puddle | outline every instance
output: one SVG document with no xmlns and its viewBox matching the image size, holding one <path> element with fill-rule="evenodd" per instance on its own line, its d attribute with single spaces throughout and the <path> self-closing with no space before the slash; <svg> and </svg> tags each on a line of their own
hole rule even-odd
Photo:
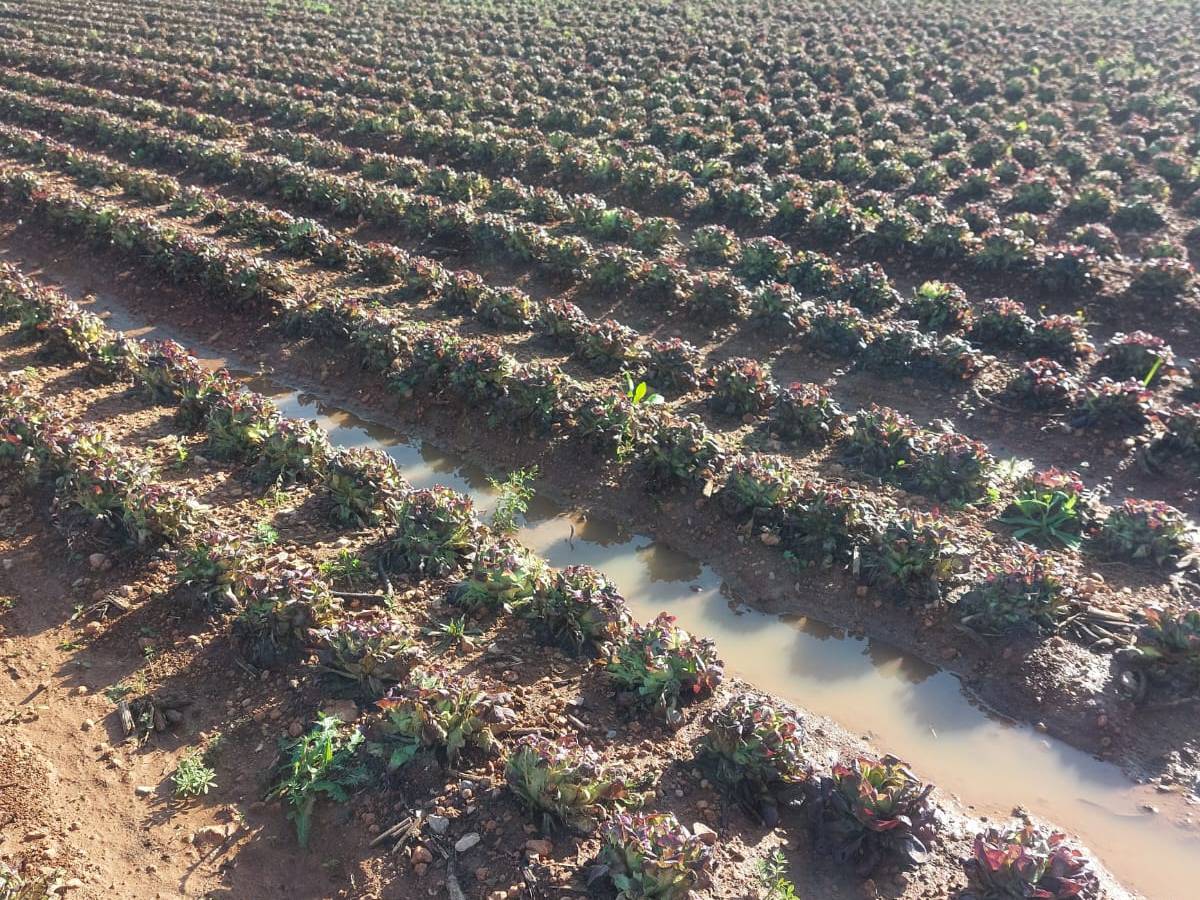
<svg viewBox="0 0 1200 900">
<path fill-rule="evenodd" d="M 605 518 L 589 517 L 538 497 L 529 510 L 519 539 L 557 566 L 584 563 L 600 568 L 614 581 L 641 622 L 666 609 L 687 629 L 714 639 L 729 671 L 764 690 L 830 719 L 910 762 L 920 775 L 983 815 L 1005 819 L 1019 805 L 1078 836 L 1125 886 L 1153 898 L 1179 898 L 1181 885 L 1190 883 L 1200 851 L 1200 834 L 1141 808 L 1156 798 L 1147 788 L 1133 785 L 1120 769 L 1026 727 L 999 720 L 970 700 L 957 678 L 882 642 L 849 636 L 837 629 L 803 617 L 781 618 L 731 603 L 715 570 L 698 560 Z M 255 388 L 272 397 L 285 415 L 319 421 L 336 445 L 379 447 L 393 457 L 413 486 L 447 485 L 471 495 L 483 516 L 495 502 L 485 471 L 449 453 L 259 377 L 250 379 Z M 114 309 L 109 323 L 143 337 L 171 336 L 160 328 L 141 328 Z"/>
</svg>

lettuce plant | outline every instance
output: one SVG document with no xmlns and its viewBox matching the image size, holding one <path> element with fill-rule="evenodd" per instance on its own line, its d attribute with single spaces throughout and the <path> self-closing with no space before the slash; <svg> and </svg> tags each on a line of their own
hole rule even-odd
<svg viewBox="0 0 1200 900">
<path fill-rule="evenodd" d="M 1147 561 L 1163 567 L 1176 566 L 1196 548 L 1196 534 L 1194 526 L 1181 511 L 1163 502 L 1138 498 L 1126 498 L 1102 523 L 1097 542 L 1111 556 L 1136 561 Z"/>
<path fill-rule="evenodd" d="M 615 805 L 638 801 L 627 781 L 602 764 L 599 754 L 592 748 L 580 745 L 572 734 L 552 739 L 534 734 L 520 738 L 505 760 L 505 777 L 508 787 L 529 811 L 538 817 L 543 832 L 548 833 L 563 828 L 582 833 L 590 833 Z"/>
<path fill-rule="evenodd" d="M 937 517 L 911 512 L 889 520 L 862 552 L 862 566 L 864 575 L 901 602 L 932 602 L 940 600 L 962 563 L 962 555 L 952 542 L 952 529 Z"/>
<path fill-rule="evenodd" d="M 739 693 L 708 719 L 708 731 L 700 741 L 699 760 L 713 775 L 715 781 L 720 784 L 748 811 L 758 816 L 771 828 L 777 823 L 779 802 L 796 806 L 801 798 L 795 791 L 809 779 L 803 751 L 801 726 L 795 715 L 786 709 L 776 709 L 768 698 L 751 693 Z"/>
<path fill-rule="evenodd" d="M 252 585 L 251 576 L 261 563 L 257 553 L 249 543 L 235 536 L 227 536 L 211 531 L 197 536 L 180 548 L 175 558 L 176 573 L 173 580 L 176 589 L 210 612 L 238 609 L 247 601 Z"/>
<path fill-rule="evenodd" d="M 844 423 L 845 416 L 841 408 L 828 389 L 815 384 L 797 382 L 778 390 L 769 411 L 768 426 L 771 434 L 784 441 L 823 444 L 836 435 Z"/>
<path fill-rule="evenodd" d="M 332 454 L 323 474 L 324 493 L 328 500 L 330 518 L 336 525 L 359 527 L 376 524 L 386 502 L 396 498 L 406 485 L 394 461 L 386 454 L 374 448 L 339 449 Z"/>
<path fill-rule="evenodd" d="M 712 849 L 697 836 L 691 833 L 670 813 L 628 813 L 618 810 L 609 820 L 605 828 L 599 862 L 589 873 L 589 881 L 606 876 L 617 890 L 617 900 L 682 900 L 693 895 L 693 889 L 701 884 L 711 861 Z"/>
<path fill-rule="evenodd" d="M 329 624 L 336 604 L 327 586 L 311 569 L 300 568 L 262 571 L 253 575 L 246 601 L 234 622 L 233 636 L 241 651 L 254 664 L 263 668 L 293 658 L 308 644 L 312 629 Z"/>
<path fill-rule="evenodd" d="M 961 900 L 1018 900 L 1022 898 L 1039 898 L 1043 900 L 1097 900 L 1101 895 L 1100 886 L 1089 861 L 1080 850 L 1071 846 L 1065 834 L 1045 831 L 1029 823 L 1020 828 L 1007 830 L 991 829 L 975 837 L 971 856 L 963 863 L 968 883 Z"/>
<path fill-rule="evenodd" d="M 1143 331 L 1136 331 L 1128 334 L 1120 333 L 1113 336 L 1105 347 L 1097 364 L 1097 369 L 1103 371 L 1116 379 L 1132 379 L 1148 385 L 1160 379 L 1175 364 L 1174 355 L 1169 345 L 1161 338 Z"/>
<path fill-rule="evenodd" d="M 643 461 L 653 487 L 680 485 L 704 485 L 714 480 L 725 464 L 725 452 L 714 436 L 698 418 L 688 417 L 682 419 L 661 421 L 646 437 Z"/>
<path fill-rule="evenodd" d="M 314 630 L 313 635 L 324 668 L 335 675 L 356 682 L 363 692 L 372 697 L 379 697 L 391 686 L 402 680 L 412 666 L 421 656 L 420 649 L 410 636 L 407 628 L 395 619 L 389 617 L 369 620 L 351 620 L 335 623 L 323 628 Z"/>
<path fill-rule="evenodd" d="M 1160 680 L 1177 680 L 1190 686 L 1200 680 L 1200 608 L 1193 608 L 1173 611 L 1159 608 L 1149 608 L 1144 612 L 1145 623 L 1138 633 L 1132 649 L 1138 661 Z"/>
<path fill-rule="evenodd" d="M 476 546 L 476 538 L 480 527 L 469 498 L 439 484 L 431 489 L 414 491 L 388 503 L 385 521 L 387 531 L 382 550 L 382 562 L 392 571 L 415 572 L 434 577 L 443 576 L 470 562 Z"/>
<path fill-rule="evenodd" d="M 1066 611 L 1069 598 L 1064 588 L 1062 569 L 1051 555 L 1040 553 L 1025 545 L 1018 545 L 999 564 L 989 567 L 982 579 L 969 589 L 958 601 L 963 613 L 962 623 L 994 633 L 1054 627 Z"/>
<path fill-rule="evenodd" d="M 682 723 L 681 704 L 689 699 L 709 694 L 722 681 L 722 665 L 712 641 L 692 636 L 676 625 L 674 617 L 661 612 L 650 624 L 635 626 L 630 634 L 610 649 L 606 671 L 619 690 L 629 693 L 639 702 L 660 712 L 671 725 Z"/>
<path fill-rule="evenodd" d="M 938 281 L 928 281 L 920 285 L 906 309 L 920 324 L 922 328 L 938 331 L 957 331 L 971 323 L 972 310 L 964 292 L 956 285 Z"/>
<path fill-rule="evenodd" d="M 827 846 L 840 862 L 853 862 L 860 873 L 868 874 L 885 859 L 903 867 L 918 865 L 927 858 L 929 846 L 935 835 L 935 811 L 929 800 L 934 786 L 924 784 L 898 759 L 887 757 L 882 760 L 858 757 L 847 764 L 836 764 L 829 775 L 822 778 L 817 787 L 818 802 L 815 813 L 821 843 Z"/>
<path fill-rule="evenodd" d="M 553 572 L 534 594 L 526 615 L 555 642 L 578 652 L 606 647 L 629 631 L 632 620 L 624 599 L 604 574 L 589 566 L 577 565 Z"/>
<path fill-rule="evenodd" d="M 773 402 L 776 392 L 776 388 L 768 367 L 755 360 L 744 358 L 735 358 L 715 364 L 706 374 L 705 385 L 711 392 L 709 403 L 716 412 L 734 416 L 757 415 L 765 411 Z"/>
<path fill-rule="evenodd" d="M 1047 357 L 1025 362 L 1007 386 L 1008 393 L 1024 405 L 1037 410 L 1063 410 L 1070 406 L 1079 389 L 1078 380 L 1060 363 Z"/>
<path fill-rule="evenodd" d="M 448 767 L 455 768 L 463 751 L 472 750 L 484 755 L 492 754 L 497 746 L 495 731 L 510 720 L 513 714 L 503 703 L 506 697 L 486 693 L 471 675 L 453 675 L 435 668 L 413 670 L 404 683 L 396 685 L 378 704 L 386 713 L 381 729 L 389 742 L 399 745 L 390 753 L 388 767 L 394 769 L 403 766 L 424 750 L 440 753 Z"/>
<path fill-rule="evenodd" d="M 470 575 L 450 591 L 450 602 L 471 613 L 495 612 L 500 610 L 520 612 L 528 608 L 536 594 L 541 591 L 548 577 L 546 564 L 537 556 L 519 545 L 507 540 L 485 542 L 474 556 Z"/>
</svg>

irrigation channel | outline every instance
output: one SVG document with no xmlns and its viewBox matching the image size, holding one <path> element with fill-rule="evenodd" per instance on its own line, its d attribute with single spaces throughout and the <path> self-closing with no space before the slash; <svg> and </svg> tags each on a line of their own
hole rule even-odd
<svg viewBox="0 0 1200 900">
<path fill-rule="evenodd" d="M 529 509 L 518 538 L 557 567 L 585 563 L 606 572 L 624 596 L 637 620 L 646 621 L 666 609 L 685 629 L 714 639 L 728 670 L 760 689 L 838 723 L 843 728 L 906 760 L 918 774 L 970 806 L 975 814 L 1005 820 L 1017 805 L 1075 834 L 1126 887 L 1151 898 L 1182 898 L 1200 860 L 1200 830 L 1147 810 L 1156 795 L 1131 781 L 1117 765 L 1099 760 L 1056 739 L 998 717 L 970 697 L 957 676 L 878 640 L 856 637 L 812 619 L 766 614 L 731 600 L 717 571 L 699 560 L 608 519 L 563 506 L 539 495 Z M 410 483 L 419 489 L 441 483 L 470 495 L 483 516 L 495 502 L 487 471 L 452 453 L 262 376 L 240 373 L 288 416 L 318 421 L 336 446 L 381 448 L 396 461 Z M 141 325 L 110 295 L 102 295 L 90 306 L 116 328 L 145 339 L 175 338 L 199 358 L 239 371 L 238 361 L 162 327 Z"/>
</svg>

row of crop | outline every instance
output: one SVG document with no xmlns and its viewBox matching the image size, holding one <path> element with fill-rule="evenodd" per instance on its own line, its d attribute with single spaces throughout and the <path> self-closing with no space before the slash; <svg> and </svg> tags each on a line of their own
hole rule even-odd
<svg viewBox="0 0 1200 900">
<path fill-rule="evenodd" d="M 210 453 L 229 456 L 235 431 L 245 436 L 235 454 L 261 477 L 276 471 L 280 459 L 266 448 L 288 446 L 295 465 L 278 471 L 296 478 L 323 478 L 335 520 L 345 525 L 372 520 L 386 524 L 378 560 L 387 569 L 436 577 L 466 574 L 451 592 L 451 601 L 475 612 L 502 609 L 528 618 L 547 640 L 577 650 L 602 650 L 613 686 L 678 725 L 685 704 L 710 694 L 722 678 L 712 643 L 689 637 L 665 615 L 646 626 L 634 626 L 621 597 L 600 573 L 582 566 L 555 572 L 526 551 L 491 533 L 474 518 L 468 500 L 443 489 L 411 491 L 383 453 L 328 450 L 325 460 L 314 431 L 302 450 L 295 436 L 307 427 L 281 419 L 264 400 L 200 366 L 176 345 L 125 341 L 57 293 L 34 285 L 9 267 L 2 274 L 4 314 L 37 324 L 31 331 L 107 373 L 131 378 L 156 399 L 178 401 L 183 421 L 208 431 Z M 471 676 L 451 678 L 436 665 L 424 665 L 420 648 L 402 629 L 387 621 L 337 620 L 335 592 L 312 571 L 271 561 L 248 541 L 202 534 L 182 542 L 177 559 L 177 589 L 211 609 L 236 611 L 232 633 L 253 662 L 273 664 L 314 646 L 331 672 L 350 680 L 373 701 L 387 693 L 380 729 L 391 749 L 391 766 L 400 767 L 419 752 L 438 752 L 452 767 L 460 756 L 496 753 L 512 715 Z M 802 729 L 794 716 L 755 695 L 738 695 L 710 716 L 697 758 L 734 800 L 771 823 L 779 805 L 809 804 L 824 846 L 867 871 L 882 863 L 905 866 L 921 863 L 938 834 L 930 790 L 895 760 L 854 759 L 819 777 L 805 754 Z M 689 885 L 702 874 L 709 853 L 670 816 L 627 812 L 646 801 L 593 751 L 566 737 L 553 740 L 534 736 L 515 741 L 505 757 L 506 782 L 516 798 L 544 823 L 590 831 L 607 819 L 604 853 L 613 875 L 651 886 Z M 107 497 L 125 483 L 122 511 L 138 492 L 159 497 L 145 479 L 127 479 L 116 449 L 105 446 L 98 479 L 95 449 L 79 451 L 80 439 L 64 442 L 50 412 L 15 379 L 4 383 L 1 421 L 8 458 L 57 476 L 62 496 Z M 967 873 L 974 879 L 1030 882 L 1028 873 L 979 851 L 999 847 L 1059 862 L 1055 880 L 1092 890 L 1096 883 L 1081 853 L 1058 846 L 1062 839 L 1029 830 L 981 834 Z M 642 866 L 637 852 L 682 840 L 684 849 L 669 866 Z M 280 792 L 293 805 L 302 842 L 307 838 L 311 801 Z M 188 526 L 155 532 L 164 540 L 181 541 Z M 123 347 L 116 369 L 104 347 Z M 314 731 L 337 727 L 322 719 Z"/>
<path fill-rule="evenodd" d="M 1021 182 L 1021 199 L 1015 196 L 1008 204 L 1017 212 L 1010 223 L 980 205 L 973 217 L 983 236 L 976 239 L 964 220 L 947 214 L 941 203 L 932 198 L 921 198 L 922 211 L 934 210 L 932 220 L 912 215 L 910 210 L 898 207 L 889 212 L 891 197 L 868 191 L 861 202 L 852 205 L 837 181 L 818 186 L 820 193 L 811 192 L 810 176 L 784 176 L 766 188 L 717 179 L 706 189 L 706 197 L 690 204 L 700 216 L 728 217 L 731 222 L 762 220 L 774 198 L 782 198 L 786 205 L 776 212 L 792 220 L 783 227 L 802 225 L 817 239 L 842 240 L 868 230 L 882 250 L 906 249 L 937 258 L 960 258 L 978 266 L 981 271 L 1021 272 L 1028 270 L 1050 286 L 1075 285 L 1084 290 L 1092 286 L 1099 273 L 1099 261 L 1082 245 L 1043 246 L 1037 232 L 1041 226 L 1033 222 L 1033 237 L 1020 231 L 1030 231 L 1022 217 L 1055 205 L 1053 180 L 1044 178 Z M 1162 213 L 1153 212 L 1153 197 L 1133 196 L 1127 217 L 1122 210 L 1112 211 L 1115 201 L 1107 187 L 1100 183 L 1087 187 L 1086 215 L 1069 206 L 1064 214 L 1074 221 L 1102 220 L 1097 204 L 1104 198 L 1115 223 L 1141 229 L 1163 223 Z M 991 193 L 986 174 L 969 173 L 969 163 L 963 159 L 959 173 L 966 172 L 976 179 L 968 199 L 977 200 Z M 1178 268 L 1180 277 L 1187 273 L 1187 267 L 1151 258 L 1138 264 L 1152 273 L 1161 268 Z M 883 208 L 882 228 L 872 229 L 871 219 Z M 937 183 L 921 187 L 913 193 L 937 193 Z M 836 200 L 812 204 L 823 194 L 833 193 Z M 1009 180 L 1017 179 L 1022 168 L 1016 165 Z M 365 115 L 356 108 L 350 115 Z M 865 218 L 862 209 L 871 211 Z"/>
<path fill-rule="evenodd" d="M 133 197 L 157 203 L 168 199 L 231 232 L 266 242 L 288 253 L 333 267 L 354 266 L 373 283 L 400 283 L 396 298 L 434 298 L 447 312 L 469 312 L 490 326 L 515 329 L 536 328 L 564 345 L 595 372 L 632 371 L 665 391 L 688 391 L 703 385 L 716 412 L 742 417 L 770 413 L 769 426 L 784 436 L 798 427 L 791 420 L 812 414 L 774 384 L 765 366 L 753 360 L 732 359 L 700 372 L 698 351 L 685 341 L 643 341 L 636 332 L 612 320 L 595 321 L 566 301 L 535 302 L 518 288 L 491 288 L 474 274 L 449 270 L 437 262 L 385 244 L 364 244 L 334 235 L 318 223 L 251 203 L 234 203 L 184 190 L 174 179 L 131 168 L 20 129 L 0 128 L 9 151 L 56 166 L 86 183 L 118 184 Z M 1012 380 L 1007 394 L 1035 410 L 1071 412 L 1073 424 L 1132 433 L 1156 426 L 1153 454 L 1170 447 L 1194 459 L 1194 409 L 1173 410 L 1156 403 L 1150 388 L 1175 368 L 1173 353 L 1163 340 L 1140 332 L 1113 336 L 1094 366 L 1101 379 L 1081 384 L 1058 360 L 1073 364 L 1094 353 L 1080 322 L 1072 317 L 1044 317 L 1035 323 L 1015 301 L 991 301 L 978 315 L 954 286 L 931 282 L 922 286 L 908 306 L 921 324 L 936 330 L 960 329 L 1000 347 L 1026 348 L 1052 354 L 1025 365 Z M 815 305 L 786 290 L 765 286 L 752 297 L 751 323 L 775 333 L 802 336 L 811 348 L 835 355 L 855 357 L 867 369 L 916 372 L 957 380 L 969 377 L 980 367 L 978 352 L 951 335 L 936 339 L 904 323 L 871 324 L 846 305 Z"/>
<path fill-rule="evenodd" d="M 918 371 L 957 380 L 972 376 L 979 366 L 978 353 L 956 336 L 932 337 L 904 324 L 878 325 L 864 318 L 858 310 L 879 311 L 899 302 L 899 296 L 880 269 L 870 266 L 846 272 L 818 254 L 792 253 L 772 237 L 747 242 L 733 270 L 751 281 L 766 281 L 751 292 L 724 274 L 709 274 L 692 283 L 686 303 L 698 318 L 716 323 L 744 318 L 776 335 L 804 335 L 813 347 L 835 355 L 860 356 L 865 367 Z M 520 259 L 534 252 L 529 231 L 519 228 L 502 236 L 452 215 L 443 217 L 421 205 L 419 222 L 408 221 L 408 208 L 392 191 L 376 197 L 356 195 L 351 187 L 294 164 L 240 158 L 229 150 L 197 147 L 190 139 L 168 136 L 148 137 L 147 131 L 94 112 L 88 134 L 107 145 L 177 161 L 180 153 L 194 165 L 262 190 L 271 181 L 278 195 L 336 214 L 368 216 L 380 224 L 405 224 L 406 230 L 441 229 L 444 240 L 456 244 L 471 232 L 492 251 L 505 251 Z M 901 308 L 921 326 L 934 331 L 964 331 L 974 340 L 997 349 L 1011 349 L 1071 365 L 1091 351 L 1082 320 L 1057 315 L 1033 320 L 1019 303 L 1004 299 L 988 301 L 976 309 L 956 286 L 929 281 Z M 584 256 L 581 265 L 593 264 L 588 279 L 599 286 L 636 290 L 641 297 L 679 298 L 689 274 L 668 261 L 643 261 L 640 269 L 626 256 L 603 254 L 596 261 Z M 329 236 L 321 242 L 322 226 L 303 222 L 297 239 L 314 253 L 329 248 L 337 261 L 354 255 L 349 244 Z M 77 136 L 81 121 L 62 110 L 29 110 L 14 96 L 18 116 L 71 123 Z M 706 254 L 718 255 L 726 229 L 699 229 L 693 242 L 704 242 Z M 362 253 L 362 265 L 374 273 L 389 262 L 388 248 L 377 246 Z M 504 305 L 519 320 L 528 298 L 504 288 Z M 823 293 L 842 299 L 829 306 L 803 301 L 791 284 L 806 293 Z M 436 280 L 437 265 L 418 265 L 418 280 Z M 21 147 L 37 153 L 37 141 L 17 135 Z M 630 349 L 626 341 L 615 357 Z"/>
<path fill-rule="evenodd" d="M 621 132 L 624 139 L 657 145 L 663 150 L 697 149 L 708 151 L 710 161 L 725 160 L 744 165 L 763 160 L 785 169 L 789 160 L 811 176 L 832 174 L 850 182 L 871 181 L 870 172 L 857 171 L 849 163 L 853 160 L 862 166 L 883 161 L 893 162 L 888 181 L 879 180 L 877 187 L 895 188 L 902 179 L 895 170 L 907 173 L 923 163 L 955 151 L 970 138 L 950 130 L 937 134 L 930 153 L 912 147 L 911 115 L 904 158 L 888 153 L 888 144 L 902 136 L 898 125 L 881 115 L 866 123 L 871 143 L 853 140 L 853 130 L 823 134 L 825 142 L 809 142 L 799 149 L 791 146 L 791 134 L 784 125 L 808 124 L 794 114 L 789 117 L 786 106 L 769 110 L 749 109 L 741 119 L 719 114 L 686 122 L 683 118 L 663 118 L 660 106 L 649 134 L 643 122 L 605 120 L 604 125 Z M 427 112 L 464 90 L 461 83 L 453 85 L 460 91 L 431 91 L 420 56 L 408 61 L 404 82 L 388 81 L 396 73 L 381 71 L 382 57 L 366 64 L 357 77 L 340 70 L 333 74 L 313 67 L 310 60 L 298 63 L 290 50 L 274 57 L 274 64 L 263 65 L 264 50 L 278 37 L 270 32 L 244 49 L 254 58 L 252 74 L 267 77 L 283 85 L 296 84 L 354 95 L 359 105 L 370 109 L 380 99 L 403 100 Z M 548 131 L 580 132 L 590 117 L 548 109 L 540 122 L 524 107 L 503 101 L 498 104 L 476 94 L 468 100 L 471 116 L 514 118 Z M 230 61 L 228 44 L 223 48 L 220 63 L 189 48 L 204 40 L 189 33 L 188 49 L 181 50 L 177 43 L 157 51 L 140 44 L 137 56 L 168 62 L 185 54 L 188 64 L 224 73 L 250 70 Z M 1053 137 L 1052 120 L 1042 120 L 1016 156 L 1022 163 L 1014 171 L 1038 171 L 1046 158 L 1038 143 Z M 964 156 L 975 166 L 986 166 L 1003 155 L 1004 143 L 985 124 Z M 1087 154 L 1076 145 L 1067 145 L 1051 161 L 1067 168 L 1074 177 L 1087 172 Z M 767 142 L 760 128 L 778 122 Z M 698 139 L 700 146 L 679 143 L 682 135 Z M 757 154 L 765 151 L 772 154 L 768 160 L 759 159 Z M 730 138 L 742 143 L 731 153 Z M 703 130 L 695 125 L 706 126 L 711 118 L 715 127 Z M 480 59 L 482 65 L 495 64 L 497 60 Z M 864 158 L 863 149 L 876 151 Z M 999 136 L 1011 139 L 1011 135 L 1002 131 Z M 772 97 L 772 107 L 782 98 Z"/>
<path fill-rule="evenodd" d="M 867 572 L 886 582 L 895 559 L 914 549 L 910 532 L 926 525 L 915 514 L 877 518 L 864 498 L 819 486 L 798 493 L 745 476 L 744 469 L 758 472 L 756 464 L 731 460 L 719 442 L 699 421 L 671 415 L 622 390 L 589 392 L 554 368 L 537 363 L 524 364 L 489 343 L 466 340 L 428 324 L 398 320 L 386 311 L 372 311 L 355 299 L 335 296 L 292 306 L 287 325 L 323 340 L 350 340 L 367 366 L 384 374 L 392 388 L 407 393 L 419 389 L 447 392 L 506 420 L 537 428 L 552 428 L 637 466 L 650 487 L 685 485 L 730 495 L 748 512 L 794 523 L 780 532 L 764 529 L 764 538 L 796 559 L 812 562 L 845 562 L 858 553 L 868 558 Z M 982 445 L 959 435 L 923 431 L 891 410 L 859 411 L 841 438 L 845 459 L 864 471 L 948 499 L 971 502 L 987 498 L 995 489 L 995 464 Z M 948 526 L 936 523 L 918 561 L 903 557 L 898 565 L 906 573 L 897 595 L 936 598 L 957 578 Z M 1137 517 L 1161 520 L 1170 552 L 1157 549 L 1157 529 L 1125 542 L 1104 535 L 1096 546 L 1132 558 L 1149 557 L 1165 565 L 1177 563 L 1191 538 L 1188 520 L 1171 508 L 1150 505 Z M 843 430 L 826 394 L 798 389 L 781 393 L 774 419 L 787 422 L 800 437 L 826 437 Z M 107 208 L 74 202 L 57 205 L 49 198 L 50 210 L 68 209 L 92 237 L 124 226 L 124 219 Z M 729 379 L 714 386 L 716 397 L 741 391 L 739 363 L 718 371 Z M 1107 532 L 1122 528 L 1120 515 L 1105 520 Z M 22 192 L 35 190 L 22 176 L 11 180 Z M 154 253 L 170 252 L 154 245 Z"/>
</svg>

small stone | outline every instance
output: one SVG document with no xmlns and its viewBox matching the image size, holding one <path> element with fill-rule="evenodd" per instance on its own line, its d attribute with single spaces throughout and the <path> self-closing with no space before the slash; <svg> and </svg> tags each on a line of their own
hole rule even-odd
<svg viewBox="0 0 1200 900">
<path fill-rule="evenodd" d="M 454 848 L 456 852 L 461 853 L 467 852 L 477 845 L 481 841 L 481 836 L 475 832 L 470 832 L 462 837 L 455 843 Z"/>
<path fill-rule="evenodd" d="M 438 835 L 444 834 L 448 828 L 449 824 L 449 819 L 443 816 L 437 815 L 430 815 L 426 820 L 431 831 Z"/>
<path fill-rule="evenodd" d="M 432 863 L 433 859 L 433 855 L 429 849 L 419 845 L 413 848 L 411 856 L 411 860 L 414 865 L 427 864 Z"/>
<path fill-rule="evenodd" d="M 525 848 L 528 853 L 541 857 L 549 857 L 553 851 L 553 845 L 551 841 L 543 839 L 532 839 L 526 841 Z"/>
<path fill-rule="evenodd" d="M 716 844 L 718 837 L 716 832 L 705 824 L 700 822 L 695 822 L 692 827 L 693 834 L 703 843 L 711 847 Z"/>
<path fill-rule="evenodd" d="M 144 785 L 135 786 L 135 795 L 141 797 L 148 797 L 153 795 L 155 791 L 154 786 Z"/>
<path fill-rule="evenodd" d="M 294 721 L 289 724 L 287 731 L 290 737 L 297 738 L 303 733 L 303 725 L 298 721 Z"/>
<path fill-rule="evenodd" d="M 89 731 L 95 726 L 94 720 L 90 719 L 85 719 L 81 724 L 81 730 L 85 731 Z"/>
<path fill-rule="evenodd" d="M 26 833 L 25 840 L 30 841 L 42 840 L 48 836 L 48 831 L 41 829 L 35 829 L 37 830 L 32 830 Z"/>
<path fill-rule="evenodd" d="M 84 634 L 88 637 L 95 637 L 99 635 L 103 632 L 103 627 L 101 623 L 96 621 L 91 621 L 86 623 L 83 629 Z"/>
<path fill-rule="evenodd" d="M 88 558 L 89 566 L 94 570 L 100 570 L 110 568 L 111 564 L 107 555 L 97 552 L 91 554 Z"/>
</svg>

